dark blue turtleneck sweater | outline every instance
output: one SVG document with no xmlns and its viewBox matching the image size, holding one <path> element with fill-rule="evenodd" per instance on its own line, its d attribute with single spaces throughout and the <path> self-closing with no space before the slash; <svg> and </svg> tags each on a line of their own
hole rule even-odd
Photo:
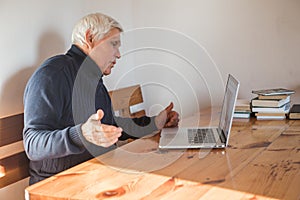
<svg viewBox="0 0 300 200">
<path fill-rule="evenodd" d="M 102 109 L 105 113 L 104 118 L 100 121 L 104 124 L 108 124 L 122 127 L 124 131 L 120 139 L 125 139 L 131 137 L 141 137 L 157 130 L 153 118 L 145 117 L 133 119 L 115 117 L 112 110 L 110 98 L 106 88 L 103 83 L 101 71 L 94 61 L 76 46 L 72 45 L 71 49 L 65 54 L 52 57 L 45 61 L 34 73 L 27 84 L 24 95 L 24 124 L 23 137 L 25 150 L 30 160 L 30 184 L 37 182 L 100 154 L 104 153 L 115 148 L 115 145 L 108 148 L 96 146 L 90 143 L 83 138 L 80 127 L 98 109 Z"/>
</svg>

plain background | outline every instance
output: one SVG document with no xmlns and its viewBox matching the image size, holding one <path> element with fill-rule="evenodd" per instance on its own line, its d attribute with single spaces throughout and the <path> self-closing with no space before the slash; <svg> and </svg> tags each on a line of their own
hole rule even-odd
<svg viewBox="0 0 300 200">
<path fill-rule="evenodd" d="M 0 65 L 1 69 L 0 78 L 0 118 L 23 112 L 23 106 L 22 99 L 25 86 L 30 76 L 39 65 L 48 57 L 57 54 L 64 53 L 71 46 L 71 34 L 74 24 L 83 16 L 92 12 L 101 12 L 111 16 L 121 23 L 125 31 L 122 37 L 122 57 L 113 70 L 113 75 L 104 79 L 109 89 L 113 89 L 141 83 L 145 100 L 144 106 L 148 114 L 155 114 L 172 100 L 175 104 L 175 109 L 185 116 L 210 105 L 218 105 L 222 100 L 224 86 L 228 72 L 232 74 L 241 81 L 239 98 L 250 99 L 255 96 L 250 93 L 254 89 L 259 89 L 279 87 L 285 87 L 297 91 L 292 97 L 293 103 L 300 103 L 300 0 L 162 0 L 96 0 L 92 1 L 78 0 L 56 0 L 46 1 L 30 0 L 26 1 L 6 0 L 0 0 L 0 22 L 1 26 L 0 39 Z M 9 199 L 22 199 L 24 195 L 24 188 L 27 184 L 27 179 L 0 190 L 0 196 Z"/>
</svg>

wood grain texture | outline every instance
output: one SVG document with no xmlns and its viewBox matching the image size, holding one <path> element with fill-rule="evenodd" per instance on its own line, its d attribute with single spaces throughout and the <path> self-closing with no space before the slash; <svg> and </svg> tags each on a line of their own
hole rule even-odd
<svg viewBox="0 0 300 200">
<path fill-rule="evenodd" d="M 0 147 L 0 159 L 6 158 L 7 157 L 24 151 L 24 145 L 22 139 L 21 141 L 15 142 L 11 144 Z"/>
<path fill-rule="evenodd" d="M 29 161 L 24 151 L 22 144 L 22 133 L 24 125 L 23 120 L 24 119 L 23 114 L 14 115 L 9 117 L 1 118 L 0 121 L 0 150 L 2 150 L 1 154 L 0 165 L 4 172 L 3 174 L 4 176 L 0 178 L 0 188 L 4 187 L 8 185 L 16 182 L 25 178 L 29 176 Z"/>
<path fill-rule="evenodd" d="M 130 106 L 132 106 L 138 104 L 143 103 L 143 98 L 141 88 L 139 85 L 136 85 L 128 87 L 122 88 L 115 90 L 109 92 L 112 102 L 112 104 L 114 111 L 119 111 L 120 115 L 123 117 L 137 117 L 146 115 L 144 110 L 136 113 L 131 113 L 130 110 Z"/>
<path fill-rule="evenodd" d="M 29 162 L 27 157 L 24 151 L 23 152 L 16 154 L 0 160 L 0 165 L 3 166 L 5 173 L 5 175 L 4 176 L 0 178 L 0 188 L 4 187 L 8 185 L 16 182 L 25 178 L 29 176 Z"/>
<path fill-rule="evenodd" d="M 136 140 L 115 150 L 81 164 L 27 188 L 26 191 L 28 198 L 32 200 L 45 199 L 147 199 L 248 199 L 300 199 L 300 139 L 299 122 L 291 120 L 273 121 L 256 121 L 254 117 L 245 123 L 233 122 L 232 133 L 228 148 L 224 149 L 176 150 L 166 150 L 162 151 L 158 149 L 159 134 L 153 136 Z M 205 122 L 213 125 L 218 116 L 212 113 Z M 191 124 L 190 119 L 185 119 L 186 124 Z M 201 124 L 205 121 L 202 117 Z"/>
<path fill-rule="evenodd" d="M 9 144 L 22 140 L 23 122 L 24 124 L 23 119 L 24 119 L 23 114 L 17 114 L 19 115 L 14 115 L 9 117 L 1 118 L 0 121 L 0 147 L 5 145 Z"/>
</svg>

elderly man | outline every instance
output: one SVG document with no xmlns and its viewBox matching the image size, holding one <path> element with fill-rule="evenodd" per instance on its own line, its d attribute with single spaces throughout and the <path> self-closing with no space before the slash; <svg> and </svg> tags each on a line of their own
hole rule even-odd
<svg viewBox="0 0 300 200">
<path fill-rule="evenodd" d="M 119 23 L 110 17 L 99 13 L 84 16 L 75 26 L 72 35 L 72 45 L 66 54 L 52 57 L 48 59 L 37 69 L 28 82 L 24 94 L 24 127 L 23 134 L 25 150 L 30 160 L 30 184 L 35 183 L 98 155 L 113 149 L 117 141 L 129 138 L 138 138 L 166 127 L 178 126 L 178 112 L 173 111 L 173 103 L 154 117 L 146 117 L 132 119 L 115 117 L 112 110 L 111 100 L 102 80 L 103 76 L 109 75 L 117 60 L 121 56 L 119 50 L 120 44 L 120 34 L 123 30 Z"/>
</svg>

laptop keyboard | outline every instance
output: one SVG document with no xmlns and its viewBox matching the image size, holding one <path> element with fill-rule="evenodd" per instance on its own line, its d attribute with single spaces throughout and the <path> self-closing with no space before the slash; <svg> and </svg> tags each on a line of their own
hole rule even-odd
<svg viewBox="0 0 300 200">
<path fill-rule="evenodd" d="M 211 143 L 216 143 L 213 133 L 212 129 L 188 129 L 188 139 L 190 144 L 194 144 Z"/>
</svg>

